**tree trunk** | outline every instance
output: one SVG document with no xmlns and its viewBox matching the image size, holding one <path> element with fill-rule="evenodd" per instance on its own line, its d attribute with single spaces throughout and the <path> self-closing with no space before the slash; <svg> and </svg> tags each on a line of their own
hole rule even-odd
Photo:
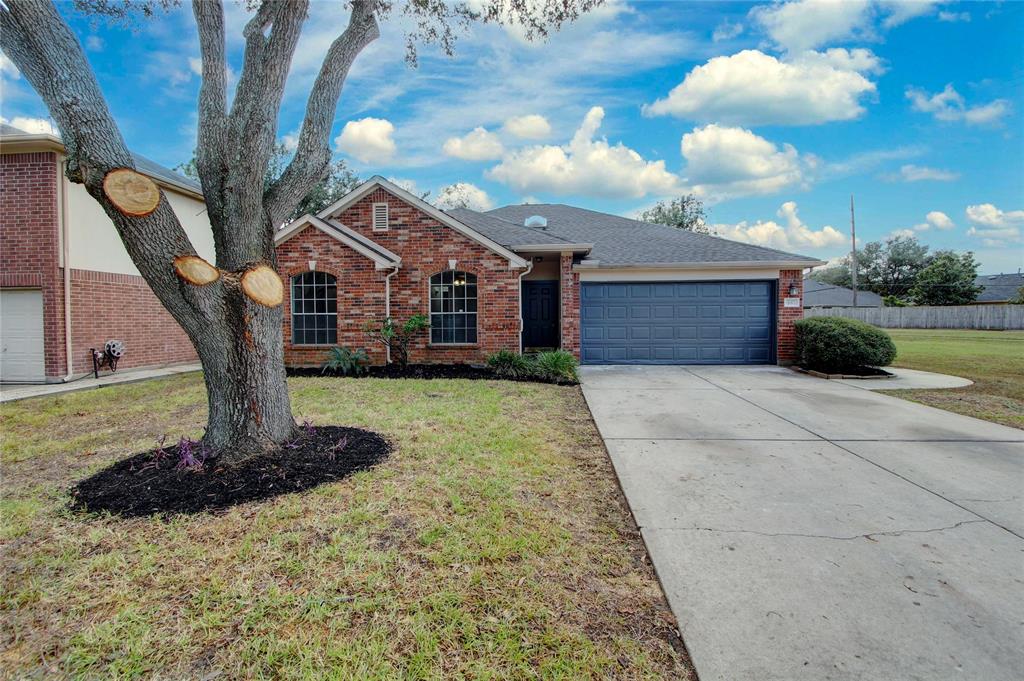
<svg viewBox="0 0 1024 681">
<path fill-rule="evenodd" d="M 296 434 L 296 426 L 292 416 L 283 360 L 282 325 L 282 307 L 267 308 L 249 301 L 237 289 L 229 292 L 229 304 L 224 306 L 225 318 L 211 325 L 195 345 L 203 367 L 209 407 L 207 427 L 203 442 L 220 455 L 223 462 L 230 464 L 243 460 L 254 453 L 277 447 Z"/>
</svg>

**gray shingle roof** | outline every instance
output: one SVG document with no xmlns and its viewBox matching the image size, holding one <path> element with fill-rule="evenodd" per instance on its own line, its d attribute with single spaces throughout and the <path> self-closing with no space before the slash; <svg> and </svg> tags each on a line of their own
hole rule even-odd
<svg viewBox="0 0 1024 681">
<path fill-rule="evenodd" d="M 561 204 L 529 204 L 507 206 L 490 211 L 486 215 L 499 217 L 518 227 L 528 216 L 539 215 L 548 219 L 548 226 L 542 233 L 574 243 L 594 243 L 593 249 L 587 259 L 599 261 L 599 266 L 631 266 L 743 262 L 806 262 L 807 266 L 821 264 L 818 259 L 701 234 Z"/>
<path fill-rule="evenodd" d="M 829 306 L 853 307 L 853 293 L 852 289 L 833 285 L 806 278 L 803 280 L 804 286 L 804 307 Z M 880 307 L 884 304 L 880 295 L 869 291 L 857 291 L 857 307 Z"/>
<path fill-rule="evenodd" d="M 201 185 L 197 182 L 153 161 L 139 154 L 131 152 L 137 170 L 164 183 L 198 194 L 202 193 Z M 19 136 L 33 134 L 8 124 L 0 124 L 0 136 Z"/>
<path fill-rule="evenodd" d="M 1024 283 L 1024 274 L 1018 273 L 983 275 L 975 278 L 975 285 L 983 287 L 977 298 L 976 302 L 980 303 L 989 302 L 1004 302 L 1016 298 L 1018 290 Z"/>
<path fill-rule="evenodd" d="M 456 219 L 499 244 L 510 248 L 526 245 L 552 244 L 554 245 L 571 243 L 567 240 L 542 230 L 526 227 L 522 223 L 517 224 L 486 213 L 482 213 L 464 208 L 454 208 L 443 211 Z"/>
</svg>

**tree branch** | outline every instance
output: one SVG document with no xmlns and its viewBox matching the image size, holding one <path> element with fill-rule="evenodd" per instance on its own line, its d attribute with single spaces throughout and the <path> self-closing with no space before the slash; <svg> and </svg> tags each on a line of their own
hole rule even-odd
<svg viewBox="0 0 1024 681">
<path fill-rule="evenodd" d="M 174 257 L 196 253 L 185 232 L 162 192 L 156 209 L 144 216 L 135 216 L 121 212 L 105 193 L 103 184 L 107 173 L 117 168 L 134 168 L 134 162 L 115 123 L 80 44 L 52 2 L 36 0 L 5 0 L 0 7 L 0 47 L 23 73 L 44 101 L 59 126 L 67 157 L 68 177 L 73 181 L 84 184 L 87 190 L 101 205 L 113 223 L 131 259 L 164 305 L 190 335 L 202 332 L 202 321 L 196 309 L 210 303 L 211 292 L 197 293 L 180 290 L 172 265 Z"/>
<path fill-rule="evenodd" d="M 218 253 L 224 248 L 223 227 L 225 220 L 223 200 L 223 189 L 227 173 L 227 165 L 222 152 L 227 145 L 227 87 L 224 20 L 224 14 L 221 0 L 202 0 L 193 3 L 193 11 L 197 24 L 202 62 L 202 81 L 199 93 L 196 169 L 203 187 L 211 225 L 215 225 L 213 232 Z"/>
<path fill-rule="evenodd" d="M 353 62 L 365 47 L 379 37 L 379 30 L 374 13 L 375 0 L 353 0 L 349 25 L 330 47 L 309 96 L 304 119 L 295 155 L 282 175 L 268 190 L 264 202 L 273 224 L 280 224 L 308 191 L 326 175 L 330 162 L 329 137 L 341 91 Z"/>
</svg>

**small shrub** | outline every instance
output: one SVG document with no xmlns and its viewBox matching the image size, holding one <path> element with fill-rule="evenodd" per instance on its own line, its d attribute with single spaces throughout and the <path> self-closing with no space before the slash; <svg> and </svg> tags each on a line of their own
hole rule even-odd
<svg viewBox="0 0 1024 681">
<path fill-rule="evenodd" d="M 369 357 L 364 349 L 358 349 L 354 350 L 348 347 L 335 347 L 330 350 L 327 358 L 321 367 L 324 372 L 330 370 L 339 372 L 345 375 L 351 375 L 358 376 L 368 371 Z"/>
<path fill-rule="evenodd" d="M 837 317 L 812 317 L 795 322 L 797 363 L 802 367 L 827 372 L 833 372 L 865 366 L 878 367 L 889 365 L 896 358 L 896 348 L 890 336 L 883 330 L 861 321 Z"/>
<path fill-rule="evenodd" d="M 578 362 L 572 354 L 563 350 L 556 350 L 537 354 L 533 363 L 538 376 L 549 380 L 575 382 L 579 380 L 577 370 Z"/>
<path fill-rule="evenodd" d="M 408 347 L 413 338 L 420 333 L 430 328 L 430 321 L 428 316 L 424 314 L 417 314 L 410 317 L 400 325 L 388 318 L 379 323 L 367 325 L 364 329 L 370 338 L 390 349 L 392 358 L 400 366 L 408 365 Z"/>
<path fill-rule="evenodd" d="M 535 363 L 528 357 L 509 350 L 501 350 L 488 356 L 487 364 L 497 375 L 509 378 L 525 378 L 533 375 L 535 371 Z"/>
</svg>

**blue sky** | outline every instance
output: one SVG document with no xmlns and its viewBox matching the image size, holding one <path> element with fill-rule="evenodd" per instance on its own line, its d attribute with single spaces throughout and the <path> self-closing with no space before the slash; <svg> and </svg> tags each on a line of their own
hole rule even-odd
<svg viewBox="0 0 1024 681">
<path fill-rule="evenodd" d="M 362 177 L 380 173 L 439 199 L 453 183 L 480 208 L 527 201 L 568 203 L 630 216 L 664 198 L 694 191 L 708 204 L 710 222 L 724 236 L 826 258 L 840 256 L 848 247 L 849 195 L 856 195 L 858 237 L 869 241 L 905 231 L 933 247 L 975 251 L 985 272 L 1014 271 L 1024 264 L 1024 49 L 1024 3 L 844 1 L 840 3 L 803 0 L 791 3 L 612 2 L 540 43 L 529 43 L 515 27 L 477 26 L 460 38 L 454 58 L 424 47 L 417 69 L 406 65 L 402 17 L 384 22 L 381 39 L 360 56 L 342 96 L 332 136 L 336 150 Z M 188 6 L 126 28 L 76 14 L 68 5 L 62 6 L 83 44 L 130 147 L 170 167 L 190 158 L 195 139 L 198 47 Z M 341 2 L 315 2 L 291 71 L 278 134 L 285 142 L 297 131 L 307 93 L 326 48 L 348 18 Z M 45 125 L 46 109 L 10 63 L 4 58 L 2 116 L 17 125 Z M 228 1 L 228 41 L 235 71 L 240 63 L 244 5 Z"/>
</svg>

